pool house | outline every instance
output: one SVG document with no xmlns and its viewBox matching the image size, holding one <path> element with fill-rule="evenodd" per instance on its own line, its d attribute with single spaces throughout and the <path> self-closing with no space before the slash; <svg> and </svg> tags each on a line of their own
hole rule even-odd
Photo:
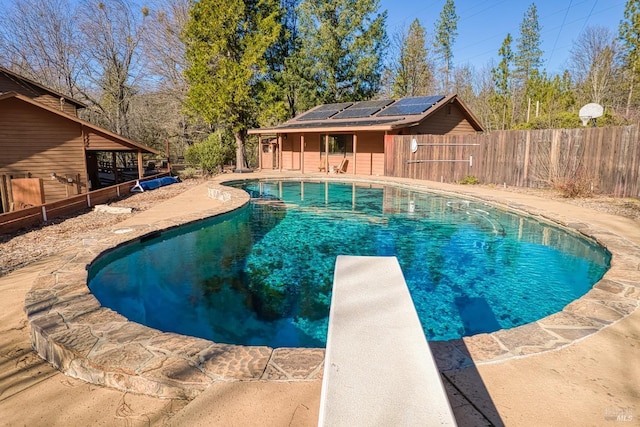
<svg viewBox="0 0 640 427">
<path fill-rule="evenodd" d="M 440 135 L 477 133 L 484 130 L 479 121 L 457 95 L 426 96 L 328 104 L 319 105 L 282 124 L 269 128 L 251 129 L 248 134 L 259 135 L 259 169 L 264 170 L 297 171 L 303 173 L 340 173 L 380 176 L 385 176 L 385 156 L 395 135 L 410 135 L 433 134 Z"/>
</svg>

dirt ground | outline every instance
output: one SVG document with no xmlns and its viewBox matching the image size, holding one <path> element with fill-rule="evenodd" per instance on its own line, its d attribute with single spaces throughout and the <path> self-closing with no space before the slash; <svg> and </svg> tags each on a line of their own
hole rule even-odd
<svg viewBox="0 0 640 427">
<path fill-rule="evenodd" d="M 80 212 L 73 216 L 58 218 L 49 222 L 45 225 L 10 234 L 0 234 L 0 276 L 4 276 L 12 271 L 32 263 L 42 258 L 53 254 L 61 247 L 65 247 L 79 241 L 79 236 L 84 232 L 95 229 L 114 225 L 127 219 L 153 206 L 158 203 L 171 198 L 203 182 L 203 179 L 190 179 L 182 182 L 141 193 L 132 193 L 128 196 L 112 202 L 109 206 L 128 207 L 133 211 L 129 214 L 116 214 L 94 211 L 93 209 Z"/>
</svg>

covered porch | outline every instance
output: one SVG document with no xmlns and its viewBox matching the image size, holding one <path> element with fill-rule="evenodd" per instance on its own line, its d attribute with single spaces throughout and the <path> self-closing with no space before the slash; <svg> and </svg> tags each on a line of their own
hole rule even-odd
<svg viewBox="0 0 640 427">
<path fill-rule="evenodd" d="M 328 129 L 326 132 L 258 133 L 259 159 L 259 170 L 296 171 L 303 173 L 343 173 L 361 175 L 384 175 L 384 139 L 386 132 L 337 130 Z"/>
</svg>

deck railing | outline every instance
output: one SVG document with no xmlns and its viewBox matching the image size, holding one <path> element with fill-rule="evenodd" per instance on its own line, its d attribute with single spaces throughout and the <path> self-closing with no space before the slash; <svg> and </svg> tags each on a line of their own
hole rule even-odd
<svg viewBox="0 0 640 427">
<path fill-rule="evenodd" d="M 130 194 L 130 190 L 135 184 L 137 180 L 133 180 L 89 192 L 77 195 L 57 201 L 6 213 L 0 215 L 0 234 L 7 234 L 15 232 L 22 229 L 43 224 L 53 219 L 74 214 L 81 211 L 99 204 L 103 204 L 113 200 L 118 199 Z M 149 179 L 153 179 L 169 175 L 168 172 L 143 178 L 141 181 Z"/>
</svg>

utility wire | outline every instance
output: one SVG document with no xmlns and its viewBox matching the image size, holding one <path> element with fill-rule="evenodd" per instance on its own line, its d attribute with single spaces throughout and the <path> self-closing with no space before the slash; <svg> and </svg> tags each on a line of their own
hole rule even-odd
<svg viewBox="0 0 640 427">
<path fill-rule="evenodd" d="M 572 3 L 573 0 L 570 0 L 569 4 L 566 10 L 561 24 L 553 46 L 549 56 L 548 60 L 549 62 L 552 58 L 554 53 L 559 39 L 565 24 L 567 16 L 571 7 Z"/>
</svg>

